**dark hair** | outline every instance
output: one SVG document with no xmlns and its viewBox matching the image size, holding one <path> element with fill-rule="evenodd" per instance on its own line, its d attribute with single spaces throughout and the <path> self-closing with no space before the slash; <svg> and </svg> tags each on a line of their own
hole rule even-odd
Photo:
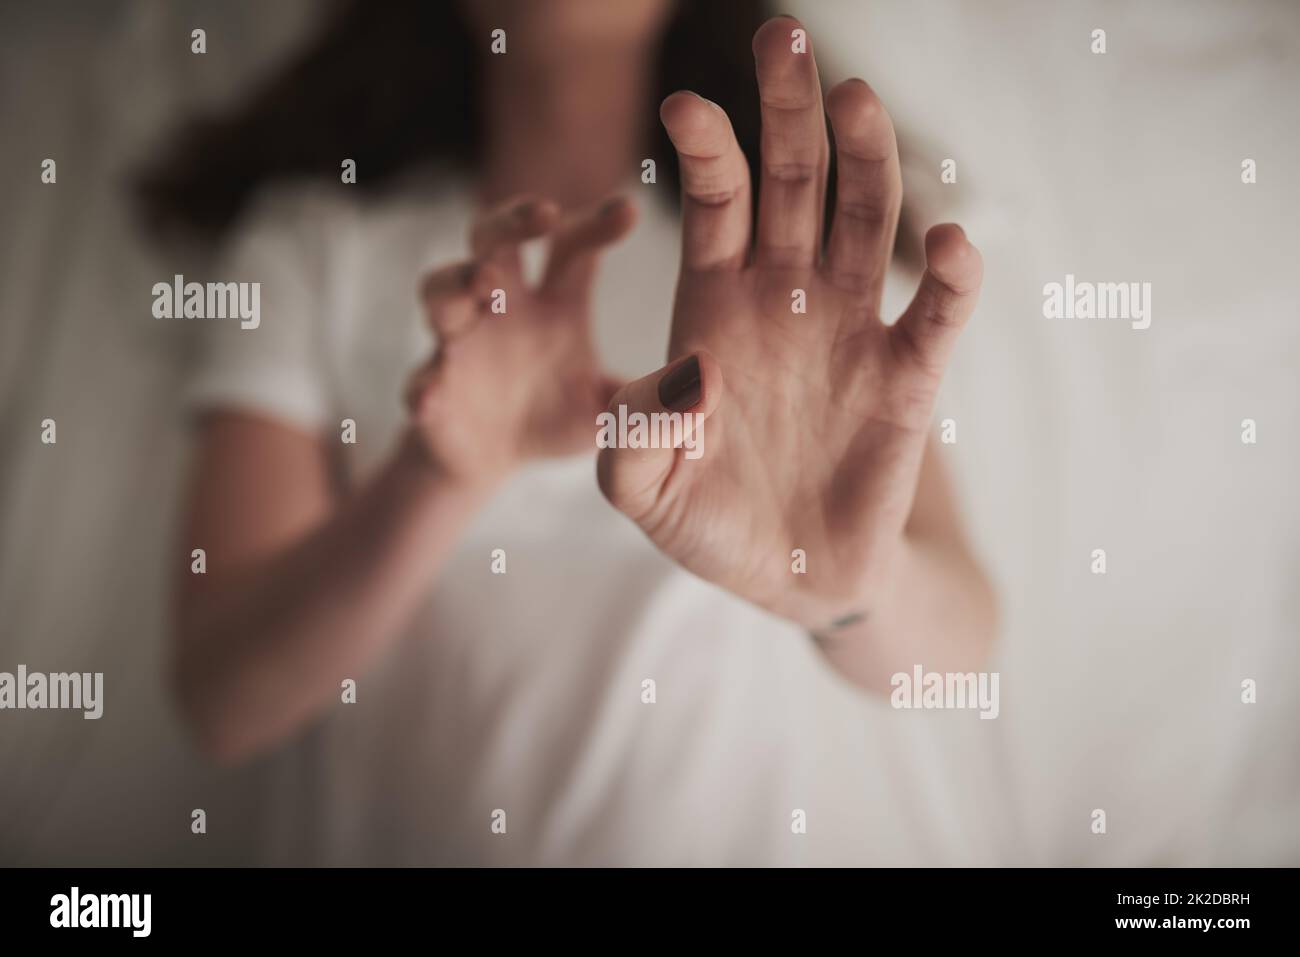
<svg viewBox="0 0 1300 957">
<path fill-rule="evenodd" d="M 262 185 L 282 180 L 338 176 L 341 157 L 353 158 L 363 172 L 355 189 L 379 190 L 413 165 L 436 159 L 471 167 L 479 157 L 482 140 L 477 100 L 485 38 L 472 37 L 456 2 L 423 0 L 351 0 L 340 7 L 313 41 L 232 112 L 192 119 L 159 161 L 143 170 L 135 182 L 136 197 L 146 226 L 163 232 L 181 230 L 205 239 L 218 239 Z M 675 199 L 678 173 L 675 154 L 657 119 L 657 103 L 671 92 L 688 88 L 719 103 L 728 112 L 756 184 L 760 115 L 754 82 L 751 37 L 769 14 L 764 0 L 680 0 L 664 35 L 658 62 L 657 98 L 647 106 L 646 146 Z"/>
</svg>

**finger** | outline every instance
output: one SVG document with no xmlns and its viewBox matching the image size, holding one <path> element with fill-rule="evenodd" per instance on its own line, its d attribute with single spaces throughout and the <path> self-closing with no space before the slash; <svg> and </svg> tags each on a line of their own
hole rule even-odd
<svg viewBox="0 0 1300 957">
<path fill-rule="evenodd" d="M 879 99 L 865 82 L 854 78 L 836 85 L 827 96 L 827 109 L 835 136 L 837 163 L 837 185 L 834 217 L 826 257 L 827 271 L 833 283 L 846 290 L 872 298 L 877 308 L 895 238 L 902 196 L 901 174 L 893 124 Z"/>
<path fill-rule="evenodd" d="M 913 301 L 890 331 L 896 354 L 928 374 L 937 377 L 942 373 L 961 330 L 975 308 L 982 279 L 982 257 L 957 224 L 935 226 L 926 234 L 925 245 L 927 267 Z"/>
<path fill-rule="evenodd" d="M 607 246 L 624 237 L 631 230 L 636 218 L 636 209 L 626 197 L 614 197 L 593 210 L 571 219 L 556 230 L 541 288 L 546 294 L 575 301 L 586 300 L 600 252 Z"/>
<path fill-rule="evenodd" d="M 554 228 L 560 217 L 559 206 L 552 201 L 531 197 L 513 199 L 497 205 L 480 217 L 471 228 L 470 242 L 473 258 L 480 260 L 492 260 L 515 270 L 519 268 L 518 246 L 522 243 L 546 234 Z"/>
<path fill-rule="evenodd" d="M 683 242 L 683 265 L 695 269 L 740 269 L 745 263 L 750 240 L 751 210 L 749 169 L 727 116 L 721 107 L 692 93 L 679 91 L 665 99 L 660 108 L 660 117 L 678 155 L 682 190 Z"/>
<path fill-rule="evenodd" d="M 417 419 L 426 417 L 430 398 L 433 392 L 433 388 L 439 374 L 443 358 L 440 350 L 412 373 L 408 379 L 403 396 L 406 407 L 412 416 Z"/>
<path fill-rule="evenodd" d="M 494 264 L 468 261 L 449 265 L 433 271 L 422 280 L 420 295 L 429 327 L 443 340 L 462 335 L 471 329 L 487 312 L 492 289 L 497 288 L 504 278 L 500 267 Z"/>
<path fill-rule="evenodd" d="M 819 78 L 812 49 L 802 26 L 794 18 L 782 16 L 767 21 L 756 33 L 753 42 L 761 106 L 761 179 L 755 261 L 778 266 L 801 266 L 814 264 L 819 249 L 829 151 Z M 803 52 L 796 52 L 801 42 Z"/>
<path fill-rule="evenodd" d="M 656 436 L 655 447 L 631 447 L 607 444 L 605 438 L 620 438 L 619 434 L 598 433 L 597 440 L 601 448 L 597 463 L 598 484 L 610 503 L 638 522 L 648 515 L 679 459 L 698 459 L 705 453 L 704 424 L 719 404 L 723 386 L 720 366 L 709 353 L 698 352 L 672 362 L 663 369 L 627 384 L 611 400 L 605 421 L 616 429 L 619 418 L 629 421 L 628 437 L 633 436 L 629 416 L 639 412 L 647 417 L 646 437 Z"/>
<path fill-rule="evenodd" d="M 570 451 L 576 453 L 590 448 L 592 421 L 608 408 L 613 398 L 626 384 L 625 380 L 607 373 L 593 372 L 588 375 L 566 385 L 566 391 L 574 408 L 582 410 L 582 414 L 572 417 L 565 444 Z"/>
<path fill-rule="evenodd" d="M 616 394 L 629 383 L 627 379 L 610 373 L 603 373 L 597 378 L 596 389 L 600 399 L 598 408 L 607 409 Z"/>
</svg>

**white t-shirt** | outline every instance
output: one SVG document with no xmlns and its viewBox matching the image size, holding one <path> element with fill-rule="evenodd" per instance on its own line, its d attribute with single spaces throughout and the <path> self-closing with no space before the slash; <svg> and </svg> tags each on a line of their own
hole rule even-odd
<svg viewBox="0 0 1300 957">
<path fill-rule="evenodd" d="M 480 513 L 451 556 L 413 632 L 359 679 L 356 705 L 338 705 L 272 761 L 271 861 L 343 864 L 534 863 L 558 864 L 921 863 L 930 859 L 936 828 L 901 829 L 896 824 L 950 794 L 922 759 L 924 723 L 905 719 L 834 674 L 802 631 L 680 570 L 604 500 L 595 483 L 593 454 L 529 465 Z M 265 197 L 239 234 L 225 277 L 262 283 L 260 328 L 218 323 L 189 399 L 197 406 L 245 407 L 312 431 L 335 434 L 343 417 L 355 420 L 358 442 L 344 448 L 354 477 L 377 466 L 391 451 L 404 416 L 400 398 L 405 377 L 433 348 L 414 291 L 427 268 L 464 258 L 471 209 L 465 184 L 445 178 L 366 205 L 345 187 L 328 185 L 287 190 Z M 626 376 L 643 375 L 664 363 L 680 239 L 676 216 L 646 187 L 636 231 L 604 259 L 595 296 L 596 341 L 608 367 Z M 506 575 L 491 572 L 493 549 L 507 553 Z M 966 857 L 959 837 L 942 859 Z M 942 822 L 949 814 L 931 807 L 924 816 Z M 493 830 L 504 810 L 505 834 Z"/>
</svg>

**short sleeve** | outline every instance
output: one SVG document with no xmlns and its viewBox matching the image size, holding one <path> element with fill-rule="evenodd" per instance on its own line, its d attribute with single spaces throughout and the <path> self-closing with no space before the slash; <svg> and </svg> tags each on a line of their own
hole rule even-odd
<svg viewBox="0 0 1300 957">
<path fill-rule="evenodd" d="M 320 432 L 330 416 L 333 404 L 329 385 L 330 297 L 330 241 L 340 231 L 343 212 L 303 192 L 292 191 L 263 197 L 235 229 L 213 279 L 224 282 L 259 283 L 259 316 L 256 328 L 244 328 L 240 321 L 218 321 L 201 324 L 201 343 L 196 368 L 183 394 L 188 415 L 221 409 L 247 411 L 273 418 L 308 432 Z"/>
</svg>

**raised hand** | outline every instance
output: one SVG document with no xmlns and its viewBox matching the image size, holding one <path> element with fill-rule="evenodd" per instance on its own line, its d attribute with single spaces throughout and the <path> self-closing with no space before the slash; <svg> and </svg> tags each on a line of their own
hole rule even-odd
<svg viewBox="0 0 1300 957">
<path fill-rule="evenodd" d="M 661 106 L 661 117 L 680 158 L 683 188 L 683 246 L 667 367 L 624 387 L 610 403 L 632 411 L 701 413 L 702 457 L 688 458 L 684 449 L 605 449 L 597 470 L 602 490 L 660 549 L 700 576 L 816 632 L 866 619 L 883 600 L 911 561 L 905 529 L 913 505 L 936 391 L 959 332 L 974 308 L 982 273 L 981 257 L 957 225 L 935 226 L 925 239 L 927 267 L 911 305 L 893 327 L 881 322 L 880 302 L 900 210 L 901 184 L 894 128 L 878 98 L 861 79 L 839 83 L 823 101 L 811 46 L 798 53 L 797 21 L 784 16 L 767 22 L 753 38 L 763 122 L 757 228 L 752 228 L 748 168 L 723 109 L 689 92 L 673 94 Z M 829 152 L 824 115 L 829 114 L 836 138 L 838 187 L 829 240 L 823 250 L 823 216 Z M 795 573 L 798 549 L 805 555 L 805 573 Z M 793 310 L 804 299 L 806 314 Z"/>
<path fill-rule="evenodd" d="M 472 259 L 438 269 L 426 277 L 421 290 L 427 317 L 439 340 L 433 356 L 413 374 L 405 391 L 416 445 L 443 476 L 468 484 L 491 484 L 528 459 L 569 454 L 590 447 L 592 423 L 620 383 L 601 372 L 594 352 L 589 321 L 590 288 L 599 250 L 628 233 L 635 213 L 626 200 L 614 199 L 594 210 L 565 218 L 553 202 L 521 197 L 484 213 L 471 230 Z M 533 288 L 524 281 L 519 248 L 524 241 L 550 235 L 551 251 L 542 280 Z"/>
</svg>

